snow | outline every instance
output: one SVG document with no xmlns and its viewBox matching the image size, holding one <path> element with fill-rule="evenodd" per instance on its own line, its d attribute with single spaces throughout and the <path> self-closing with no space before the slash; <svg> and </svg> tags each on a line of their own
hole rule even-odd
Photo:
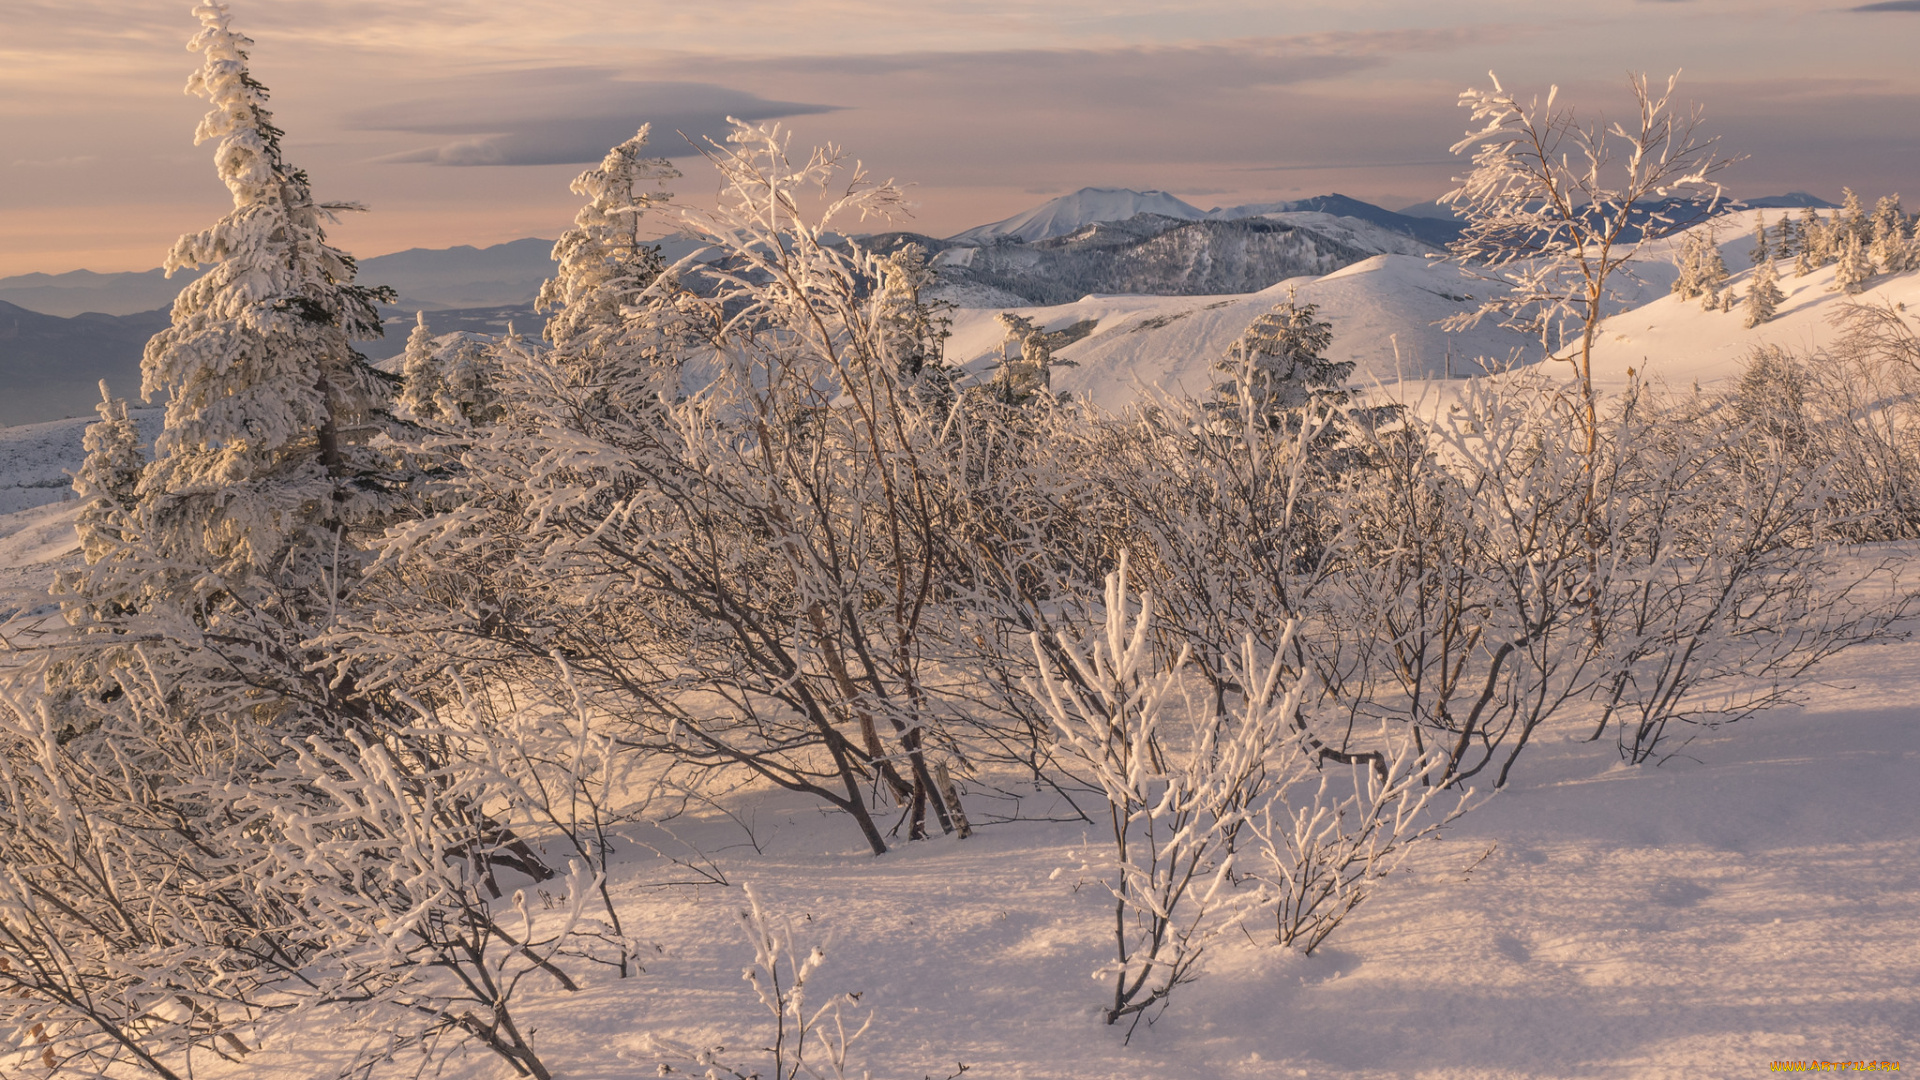
<svg viewBox="0 0 1920 1080">
<path fill-rule="evenodd" d="M 1211 366 L 1254 320 L 1296 291 L 1299 302 L 1316 304 L 1335 332 L 1329 359 L 1356 361 L 1354 380 L 1360 384 L 1478 374 L 1473 357 L 1534 356 L 1539 350 L 1531 340 L 1488 323 L 1462 334 L 1446 334 L 1435 323 L 1473 305 L 1469 298 L 1486 287 L 1457 268 L 1408 255 L 1379 255 L 1320 278 L 1293 278 L 1256 293 L 1222 297 L 1094 296 L 1064 306 L 1013 308 L 1046 329 L 1055 330 L 1091 318 L 1099 323 L 1090 336 L 1054 353 L 1078 367 L 1055 369 L 1053 388 L 1113 409 L 1137 399 L 1143 386 L 1154 386 L 1204 397 L 1218 379 Z M 982 378 L 988 377 L 1004 336 L 993 310 L 966 309 L 956 312 L 947 357 Z"/>
<path fill-rule="evenodd" d="M 71 475 L 84 456 L 83 443 L 85 429 L 98 417 L 88 417 L 0 427 L 0 515 L 73 498 Z M 144 441 L 150 446 L 164 419 L 163 408 L 134 408 L 128 414 L 139 424 Z"/>
<path fill-rule="evenodd" d="M 946 1077 L 963 1061 L 970 1076 L 1047 1080 L 1101 1076 L 1205 1080 L 1266 1077 L 1669 1077 L 1757 1075 L 1774 1059 L 1911 1060 L 1920 1046 L 1920 937 L 1920 723 L 1909 694 L 1920 673 L 1920 643 L 1894 640 L 1848 653 L 1826 670 L 1814 703 L 1703 734 L 1663 766 L 1623 767 L 1572 722 L 1531 750 L 1514 783 L 1425 847 L 1311 959 L 1243 937 L 1215 948 L 1203 977 L 1127 1045 L 1095 1015 L 1107 988 L 1087 977 L 1109 948 L 1110 900 L 1072 870 L 1092 826 L 1038 820 L 988 825 L 970 840 L 933 839 L 872 858 L 845 819 L 772 793 L 740 797 L 729 807 L 744 825 L 709 810 L 635 837 L 681 855 L 693 844 L 791 918 L 802 942 L 834 937 L 816 992 L 858 991 L 876 1023 L 859 1056 L 875 1077 Z M 739 971 L 752 955 L 732 915 L 741 894 L 715 885 L 645 888 L 676 870 L 634 846 L 618 872 L 620 894 L 649 952 L 644 973 L 624 982 L 598 974 L 578 996 L 538 989 L 527 1013 L 545 1053 L 572 1080 L 608 1080 L 653 1074 L 645 1039 L 656 1034 L 704 1045 L 757 1046 L 767 1037 Z M 338 1033 L 286 1032 L 238 1068 L 208 1060 L 204 1075 L 287 1080 L 318 1075 L 346 1051 Z M 441 1074 L 451 1079 L 503 1075 L 485 1056 L 470 1052 Z M 1012 809 L 973 793 L 968 804 L 977 821 Z"/>
<path fill-rule="evenodd" d="M 45 615 L 55 609 L 47 591 L 55 572 L 79 564 L 80 545 L 74 527 L 82 504 L 66 500 L 0 515 L 0 625 L 14 619 Z"/>
<path fill-rule="evenodd" d="M 979 244 L 1005 238 L 1016 238 L 1030 243 L 1053 237 L 1067 235 L 1091 223 L 1128 220 L 1144 212 L 1181 220 L 1199 220 L 1207 217 L 1206 213 L 1176 197 L 1161 191 L 1136 191 L 1118 188 L 1086 187 L 1000 221 L 968 229 L 950 238 L 953 242 Z"/>
<path fill-rule="evenodd" d="M 802 942 L 833 939 L 816 991 L 860 991 L 853 1018 L 872 1010 L 875 1028 L 854 1055 L 876 1077 L 947 1077 L 963 1062 L 970 1076 L 1040 1080 L 1095 1077 L 1654 1077 L 1757 1075 L 1773 1060 L 1912 1060 L 1920 1043 L 1920 719 L 1920 641 L 1892 638 L 1842 654 L 1805 685 L 1807 703 L 1699 734 L 1658 766 L 1622 767 L 1608 743 L 1587 743 L 1579 715 L 1555 722 L 1525 754 L 1510 785 L 1423 848 L 1311 958 L 1264 945 L 1259 927 L 1212 950 L 1202 978 L 1129 1043 L 1097 1018 L 1108 988 L 1088 978 L 1110 949 L 1111 897 L 1075 870 L 1099 830 L 1053 799 L 1012 777 L 993 777 L 1019 801 L 975 787 L 966 797 L 976 836 L 911 843 L 875 859 L 845 817 L 781 792 L 749 790 L 655 826 L 628 826 L 612 886 L 650 955 L 633 979 L 591 972 L 577 995 L 530 982 L 524 1017 L 543 1053 L 571 1080 L 653 1075 L 650 1035 L 734 1048 L 744 1060 L 768 1037 L 756 1000 L 738 974 L 753 955 L 733 916 L 745 881 L 792 918 Z M 1385 253 L 1334 274 L 1231 297 L 1088 296 L 1072 304 L 1014 309 L 1050 330 L 1093 319 L 1093 333 L 1061 350 L 1053 387 L 1113 407 L 1152 384 L 1205 394 L 1214 360 L 1252 320 L 1296 291 L 1335 325 L 1334 359 L 1355 359 L 1360 382 L 1464 375 L 1473 355 L 1504 357 L 1527 342 L 1491 326 L 1449 337 L 1432 325 L 1485 287 L 1456 268 Z M 1805 351 L 1827 339 L 1833 268 L 1780 280 L 1787 297 L 1776 320 L 1746 331 L 1739 317 L 1664 295 L 1670 264 L 1645 270 L 1641 304 L 1606 322 L 1596 370 L 1604 386 L 1624 383 L 1628 365 L 1673 385 L 1724 381 L 1751 347 L 1770 342 Z M 59 502 L 86 420 L 0 429 L 0 619 L 46 609 L 45 585 L 55 567 L 72 563 L 75 502 Z M 195 1075 L 273 1080 L 328 1076 L 356 1048 L 350 1031 L 274 1029 L 244 1063 L 201 1060 Z M 987 308 L 957 311 L 948 356 L 984 378 L 1005 333 Z M 1737 293 L 1746 287 L 1751 224 L 1725 219 L 1720 236 Z M 1920 273 L 1876 278 L 1861 301 L 1920 304 Z M 437 1075 L 463 1080 L 504 1076 L 498 1060 L 471 1048 Z M 675 884 L 698 852 L 733 884 Z M 1920 548 L 1861 548 L 1856 558 L 1914 560 Z M 409 1075 L 417 1063 L 406 1051 L 390 1072 Z M 149 436 L 159 411 L 138 412 Z"/>
<path fill-rule="evenodd" d="M 1743 360 L 1756 348 L 1773 344 L 1803 355 L 1816 349 L 1832 338 L 1830 319 L 1844 302 L 1920 306 L 1920 272 L 1875 276 L 1862 293 L 1850 297 L 1834 289 L 1835 265 L 1825 266 L 1803 277 L 1795 276 L 1790 261 L 1782 261 L 1778 286 L 1786 296 L 1773 319 L 1749 330 L 1743 326 L 1743 312 L 1703 311 L 1699 300 L 1684 300 L 1665 292 L 1676 271 L 1667 262 L 1653 263 L 1640 275 L 1647 281 L 1642 294 L 1656 296 L 1605 321 L 1595 353 L 1595 383 L 1615 389 L 1626 384 L 1628 367 L 1678 388 L 1697 382 L 1705 388 L 1738 376 Z M 1779 224 L 1779 210 L 1742 212 L 1719 219 L 1720 249 L 1731 270 L 1728 288 L 1743 299 L 1754 274 L 1750 261 L 1754 216 L 1764 212 L 1770 228 Z M 1679 247 L 1676 237 L 1649 254 L 1667 257 Z"/>
<path fill-rule="evenodd" d="M 1055 369 L 1052 387 L 1108 408 L 1124 407 L 1150 385 L 1203 397 L 1217 380 L 1210 366 L 1253 320 L 1296 290 L 1300 303 L 1314 303 L 1335 329 L 1329 359 L 1355 361 L 1354 381 L 1362 386 L 1411 384 L 1403 392 L 1419 394 L 1428 380 L 1457 378 L 1502 366 L 1514 357 L 1538 358 L 1538 342 L 1487 322 L 1455 335 L 1440 330 L 1437 321 L 1474 306 L 1470 298 L 1484 296 L 1490 284 L 1450 264 L 1398 253 L 1380 255 L 1319 278 L 1293 278 L 1256 293 L 1226 296 L 1090 296 L 1065 306 L 1020 306 L 1004 294 L 965 297 L 947 347 L 948 358 L 984 379 L 998 361 L 1004 331 L 994 319 L 998 311 L 1014 311 L 1053 331 L 1090 318 L 1099 324 L 1088 337 L 1055 352 L 1078 367 Z M 1674 387 L 1711 386 L 1737 376 L 1744 359 L 1757 347 L 1776 344 L 1801 354 L 1816 350 L 1832 338 L 1830 318 L 1844 301 L 1920 305 L 1920 272 L 1876 276 L 1862 294 L 1849 297 L 1833 289 L 1833 265 L 1798 278 L 1784 262 L 1779 284 L 1786 297 L 1773 321 L 1745 329 L 1742 311 L 1711 311 L 1669 294 L 1684 234 L 1647 245 L 1642 259 L 1615 285 L 1625 308 L 1605 321 L 1595 353 L 1595 382 L 1611 390 L 1625 386 L 1629 369 Z M 1772 209 L 1724 215 L 1713 222 L 1733 292 L 1743 298 L 1754 274 L 1749 257 L 1755 216 L 1764 214 L 1770 227 L 1777 226 L 1782 211 Z M 1280 218 L 1328 216 L 1289 212 Z M 1382 235 L 1416 243 L 1373 225 Z"/>
</svg>

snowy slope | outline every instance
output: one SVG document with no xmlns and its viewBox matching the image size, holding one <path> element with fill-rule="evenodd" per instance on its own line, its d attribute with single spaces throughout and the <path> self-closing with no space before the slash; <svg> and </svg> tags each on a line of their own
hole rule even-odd
<svg viewBox="0 0 1920 1080">
<path fill-rule="evenodd" d="M 0 515 L 72 498 L 71 474 L 84 458 L 83 440 L 86 427 L 98 417 L 84 417 L 0 428 Z M 129 415 L 139 426 L 144 442 L 149 446 L 163 423 L 164 409 L 130 408 Z"/>
<path fill-rule="evenodd" d="M 10 633 L 4 628 L 12 620 L 43 616 L 56 609 L 48 591 L 56 571 L 79 565 L 79 542 L 73 527 L 81 506 L 75 501 L 51 503 L 0 515 L 0 636 Z"/>
<path fill-rule="evenodd" d="M 1920 305 L 1920 272 L 1875 276 L 1861 295 L 1849 297 L 1833 289 L 1835 267 L 1828 266 L 1801 278 L 1794 275 L 1790 261 L 1778 262 L 1780 288 L 1787 296 L 1772 320 L 1752 329 L 1744 328 L 1742 312 L 1703 311 L 1699 300 L 1684 301 L 1667 292 L 1678 271 L 1673 262 L 1683 238 L 1676 237 L 1648 248 L 1650 260 L 1640 275 L 1645 280 L 1642 303 L 1605 321 L 1595 355 L 1595 379 L 1609 386 L 1625 385 L 1628 367 L 1679 388 L 1697 382 L 1706 387 L 1737 375 L 1744 359 L 1759 345 L 1776 345 L 1798 353 L 1813 352 L 1833 337 L 1832 316 L 1846 302 Z M 1753 223 L 1763 213 L 1770 227 L 1779 224 L 1780 210 L 1742 211 L 1717 220 L 1712 227 L 1731 276 L 1727 287 L 1743 298 L 1752 278 Z"/>
<path fill-rule="evenodd" d="M 950 238 L 952 242 L 977 244 L 1015 237 L 1029 243 L 1071 233 L 1091 223 L 1123 221 L 1146 212 L 1180 220 L 1198 220 L 1207 216 L 1203 211 L 1165 192 L 1114 188 L 1086 187 L 1070 194 L 1058 197 L 1029 210 L 1000 221 L 968 229 Z"/>
<path fill-rule="evenodd" d="M 1920 803 L 1920 719 L 1910 707 L 1920 642 L 1898 641 L 1863 648 L 1834 662 L 1816 708 L 1783 710 L 1702 736 L 1664 767 L 1619 767 L 1608 745 L 1583 743 L 1577 722 L 1547 733 L 1509 785 L 1415 857 L 1311 959 L 1265 945 L 1262 926 L 1216 947 L 1201 978 L 1127 1044 L 1096 1016 L 1106 986 L 1087 977 L 1107 956 L 1112 909 L 1098 885 L 1073 871 L 1098 827 L 1073 821 L 988 824 L 971 840 L 936 839 L 869 857 L 846 821 L 774 792 L 731 800 L 738 823 L 696 810 L 663 831 L 630 830 L 631 839 L 685 857 L 693 847 L 711 856 L 733 886 L 642 887 L 677 872 L 630 841 L 615 887 L 649 953 L 644 972 L 626 981 L 595 974 L 578 995 L 531 983 L 525 1022 L 568 1080 L 620 1080 L 657 1074 L 645 1040 L 655 1033 L 749 1057 L 768 1032 L 740 969 L 751 958 L 733 918 L 744 881 L 790 917 L 801 945 L 833 938 L 810 1000 L 856 990 L 875 1027 L 855 1059 L 876 1078 L 977 1077 L 999 1080 L 1200 1080 L 1604 1077 L 1643 1080 L 1766 1075 L 1771 1060 L 1914 1060 L 1920 1041 Z M 354 1035 L 332 1029 L 276 1033 L 242 1064 L 205 1059 L 201 1076 L 304 1080 L 342 1062 Z M 507 1070 L 473 1053 L 446 1066 L 445 1080 L 491 1080 Z M 967 803 L 978 820 L 1013 809 L 972 792 Z M 419 1059 L 409 1051 L 374 1076 L 411 1076 Z M 1034 796 L 1023 808 L 1029 818 L 1049 810 Z"/>
<path fill-rule="evenodd" d="M 1057 356 L 1079 366 L 1054 370 L 1054 388 L 1112 409 L 1136 400 L 1145 385 L 1204 397 L 1218 380 L 1211 366 L 1256 318 L 1287 299 L 1291 287 L 1301 303 L 1315 303 L 1335 332 L 1330 358 L 1356 361 L 1354 379 L 1362 384 L 1479 373 L 1474 357 L 1523 358 L 1538 354 L 1531 341 L 1488 324 L 1462 334 L 1446 334 L 1434 323 L 1473 306 L 1468 297 L 1484 285 L 1450 266 L 1404 255 L 1379 255 L 1320 278 L 1295 278 L 1257 293 L 1223 297 L 1092 296 L 1066 306 L 1015 308 L 1049 330 L 1092 319 L 1099 323 L 1090 336 L 1058 351 Z M 948 356 L 985 379 L 998 358 L 1004 333 L 991 310 L 957 311 Z"/>
</svg>

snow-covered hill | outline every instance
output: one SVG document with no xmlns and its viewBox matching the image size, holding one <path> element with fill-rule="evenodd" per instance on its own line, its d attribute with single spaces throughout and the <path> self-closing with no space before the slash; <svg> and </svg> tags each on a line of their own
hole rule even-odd
<svg viewBox="0 0 1920 1080">
<path fill-rule="evenodd" d="M 1537 356 L 1537 344 L 1488 323 L 1462 334 L 1446 334 L 1435 323 L 1473 306 L 1472 296 L 1485 285 L 1452 266 L 1405 255 L 1379 255 L 1322 277 L 1297 277 L 1248 295 L 1194 297 L 1090 296 L 1067 305 L 1015 309 L 1050 330 L 1093 319 L 1097 325 L 1090 335 L 1056 352 L 1079 366 L 1054 371 L 1054 388 L 1108 408 L 1119 408 L 1137 399 L 1147 386 L 1204 397 L 1219 378 L 1211 366 L 1255 319 L 1295 293 L 1300 303 L 1315 303 L 1334 330 L 1332 359 L 1356 361 L 1354 379 L 1362 384 L 1463 376 L 1482 372 L 1476 358 L 1485 357 L 1500 365 Z M 985 379 L 999 358 L 1004 332 L 991 310 L 957 311 L 947 355 Z"/>
<path fill-rule="evenodd" d="M 1538 341 L 1500 328 L 1490 319 L 1463 333 L 1443 332 L 1438 320 L 1473 308 L 1492 285 L 1456 266 L 1406 254 L 1376 255 L 1322 277 L 1293 277 L 1263 290 L 1231 295 L 1161 297 L 1097 294 L 1059 305 L 1016 305 L 1005 293 L 984 296 L 956 312 L 948 356 L 985 379 L 1000 355 L 1004 332 L 994 317 L 1000 310 L 1015 310 L 1051 330 L 1093 319 L 1094 331 L 1056 354 L 1079 365 L 1054 371 L 1054 388 L 1113 409 L 1136 400 L 1146 386 L 1202 396 L 1218 380 L 1210 366 L 1253 320 L 1297 290 L 1300 302 L 1316 304 L 1335 332 L 1330 358 L 1356 361 L 1355 382 L 1405 387 L 1391 393 L 1421 394 L 1427 381 L 1454 379 L 1539 358 Z M 1772 321 L 1747 330 L 1740 312 L 1711 311 L 1669 295 L 1683 236 L 1647 246 L 1644 258 L 1616 283 L 1626 308 L 1605 321 L 1596 353 L 1595 377 L 1607 388 L 1625 385 L 1628 367 L 1673 386 L 1710 385 L 1735 376 L 1754 347 L 1772 344 L 1804 354 L 1832 339 L 1831 315 L 1846 301 L 1908 305 L 1920 311 L 1920 272 L 1877 276 L 1859 296 L 1847 297 L 1834 290 L 1832 266 L 1799 279 L 1785 262 L 1780 284 L 1787 297 Z M 1733 213 L 1698 228 L 1713 228 L 1737 296 L 1743 296 L 1751 278 L 1752 230 L 1758 215 L 1777 225 L 1781 212 L 1773 209 Z"/>
<path fill-rule="evenodd" d="M 0 428 L 0 515 L 72 498 L 71 475 L 84 457 L 83 440 L 86 427 L 98 417 L 90 416 Z M 144 443 L 150 447 L 164 420 L 163 408 L 130 408 L 129 415 L 139 427 Z"/>
</svg>

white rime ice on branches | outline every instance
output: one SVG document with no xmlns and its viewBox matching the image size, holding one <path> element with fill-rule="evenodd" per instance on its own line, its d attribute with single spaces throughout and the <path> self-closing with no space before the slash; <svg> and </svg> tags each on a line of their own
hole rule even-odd
<svg viewBox="0 0 1920 1080">
<path fill-rule="evenodd" d="M 1486 317 L 1539 338 L 1552 359 L 1569 363 L 1585 400 L 1582 419 L 1590 437 L 1597 425 L 1590 358 L 1601 321 L 1618 300 L 1612 284 L 1646 244 L 1671 236 L 1710 214 L 1721 193 L 1714 176 L 1733 162 L 1717 154 L 1717 140 L 1701 136 L 1701 113 L 1676 114 L 1670 104 L 1678 74 L 1656 95 L 1644 75 L 1629 79 L 1638 113 L 1629 123 L 1582 122 L 1571 106 L 1556 107 L 1557 85 L 1542 99 L 1520 100 L 1490 72 L 1491 89 L 1467 89 L 1459 98 L 1479 125 L 1451 148 L 1456 155 L 1472 149 L 1474 169 L 1443 200 L 1466 222 L 1460 238 L 1449 246 L 1450 256 L 1500 288 L 1476 309 L 1446 320 L 1448 329 L 1463 329 Z M 1682 199 L 1680 211 L 1647 211 L 1645 203 L 1652 200 Z"/>
<path fill-rule="evenodd" d="M 195 135 L 196 143 L 219 140 L 214 162 L 233 199 L 233 211 L 209 230 L 182 237 L 166 260 L 167 271 L 212 264 L 210 271 L 184 289 L 173 308 L 173 324 L 149 342 L 143 364 L 143 394 L 168 394 L 166 425 L 142 488 L 157 508 L 151 542 L 169 552 L 201 555 L 232 577 L 281 565 L 292 551 L 299 562 L 327 559 L 337 525 L 363 510 L 368 498 L 350 479 L 377 467 L 354 449 L 383 396 L 377 377 L 351 345 L 353 339 L 379 336 L 378 292 L 355 284 L 353 259 L 327 242 L 322 224 L 336 212 L 358 207 L 315 203 L 304 173 L 285 164 L 264 89 L 247 70 L 247 38 L 232 30 L 226 6 L 207 2 L 195 9 L 204 27 L 190 45 L 205 57 L 187 88 L 212 104 Z"/>
<path fill-rule="evenodd" d="M 582 172 L 572 183 L 571 190 L 589 200 L 576 215 L 575 225 L 556 242 L 552 258 L 558 265 L 557 275 L 543 284 L 535 306 L 542 310 L 558 309 L 547 324 L 546 335 L 558 350 L 591 351 L 615 346 L 628 319 L 624 309 L 638 302 L 642 293 L 654 285 L 665 267 L 657 246 L 641 240 L 642 217 L 665 206 L 670 198 L 663 185 L 680 175 L 666 160 L 641 156 L 649 138 L 650 125 L 643 125 L 632 138 L 611 149 L 599 167 Z"/>
<path fill-rule="evenodd" d="M 1855 295 L 1863 291 L 1875 272 L 1873 260 L 1869 257 L 1867 245 L 1863 242 L 1857 231 L 1848 231 L 1840 241 L 1838 247 L 1833 289 L 1849 295 Z"/>
<path fill-rule="evenodd" d="M 1683 299 L 1702 298 L 1705 310 L 1715 310 L 1719 304 L 1729 274 L 1711 225 L 1690 230 L 1685 237 L 1680 258 L 1680 272 L 1670 290 Z"/>
<path fill-rule="evenodd" d="M 744 905 L 735 914 L 754 951 L 754 961 L 742 971 L 742 979 L 751 985 L 772 1026 L 763 1050 L 771 1059 L 771 1080 L 845 1080 L 868 1073 L 851 1073 L 850 1052 L 872 1026 L 871 1011 L 855 1030 L 848 1030 L 843 1007 L 858 1003 L 859 993 L 836 993 L 820 1004 L 809 1003 L 809 985 L 825 962 L 831 939 L 808 946 L 797 946 L 791 917 L 768 911 L 755 888 L 749 883 L 742 886 Z M 726 1047 L 700 1048 L 655 1036 L 649 1041 L 661 1061 L 659 1072 L 663 1076 L 689 1070 L 704 1080 L 754 1080 L 768 1075 L 748 1063 L 725 1061 Z"/>
<path fill-rule="evenodd" d="M 1753 272 L 1744 306 L 1744 326 L 1751 328 L 1768 321 L 1773 317 L 1785 296 L 1778 283 L 1778 273 L 1773 261 L 1769 258 L 1760 261 Z"/>
<path fill-rule="evenodd" d="M 1068 666 L 1057 670 L 1036 633 L 1034 647 L 1041 680 L 1029 690 L 1044 703 L 1064 750 L 1086 767 L 1106 798 L 1111 847 L 1091 860 L 1114 899 L 1115 957 L 1093 976 L 1113 980 L 1113 994 L 1103 1014 L 1109 1025 L 1131 1017 L 1133 1026 L 1195 977 L 1208 944 L 1262 908 L 1274 909 L 1278 943 L 1313 950 L 1415 842 L 1449 821 L 1426 813 L 1437 794 L 1441 755 L 1415 754 L 1410 737 L 1397 740 L 1395 756 L 1372 769 L 1352 764 L 1354 794 L 1340 796 L 1341 782 L 1320 773 L 1325 742 L 1300 710 L 1308 681 L 1287 669 L 1295 623 L 1267 650 L 1245 637 L 1239 656 L 1228 659 L 1229 677 L 1245 689 L 1239 704 L 1223 712 L 1206 689 L 1192 684 L 1185 649 L 1169 663 L 1157 663 L 1150 634 L 1155 617 L 1152 592 L 1141 594 L 1138 613 L 1130 613 L 1125 554 L 1106 582 L 1106 626 L 1083 647 L 1063 638 L 1057 645 Z M 1464 807 L 1465 793 L 1452 793 L 1455 815 Z M 1241 862 L 1251 838 L 1254 857 Z"/>
</svg>

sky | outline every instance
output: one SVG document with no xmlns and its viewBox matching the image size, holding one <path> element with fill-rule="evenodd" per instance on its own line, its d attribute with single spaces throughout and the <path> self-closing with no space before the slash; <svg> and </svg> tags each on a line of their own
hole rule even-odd
<svg viewBox="0 0 1920 1080">
<path fill-rule="evenodd" d="M 1681 75 L 1677 95 L 1742 162 L 1721 176 L 1736 196 L 1806 190 L 1835 200 L 1848 184 L 1869 200 L 1904 188 L 1920 202 L 1920 0 L 1593 0 L 1579 5 L 1528 0 L 1043 0 L 513 0 L 239 0 L 233 26 L 255 39 L 251 70 L 270 89 L 288 160 L 311 173 L 318 198 L 367 204 L 332 231 L 356 255 L 559 235 L 579 205 L 569 181 L 645 121 L 683 173 L 676 197 L 693 205 L 713 197 L 712 173 L 687 142 L 723 133 L 726 116 L 790 126 L 797 146 L 833 142 L 879 177 L 907 184 L 912 217 L 897 226 L 942 237 L 1088 185 L 1167 190 L 1202 208 L 1339 192 L 1392 208 L 1435 199 L 1463 169 L 1447 152 L 1468 125 L 1457 94 L 1496 73 L 1510 90 L 1544 93 L 1550 84 L 1585 117 L 1615 116 L 1625 105 L 1628 74 Z M 210 225 L 229 205 L 206 147 L 191 142 L 204 103 L 181 92 L 198 59 L 183 47 L 198 25 L 189 3 L 122 0 L 10 0 L 0 48 L 0 274 L 157 267 L 176 235 Z"/>
</svg>

